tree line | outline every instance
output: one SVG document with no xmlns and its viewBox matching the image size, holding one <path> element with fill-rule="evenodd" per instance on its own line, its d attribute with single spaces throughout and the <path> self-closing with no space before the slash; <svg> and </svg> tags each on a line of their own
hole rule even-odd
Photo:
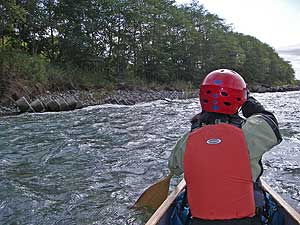
<svg viewBox="0 0 300 225">
<path fill-rule="evenodd" d="M 50 65 L 60 70 L 74 67 L 86 73 L 77 73 L 75 80 L 85 79 L 85 74 L 94 74 L 93 80 L 108 80 L 112 82 L 133 81 L 141 80 L 167 84 L 178 81 L 188 82 L 198 86 L 201 80 L 209 71 L 219 68 L 231 68 L 240 73 L 248 83 L 253 84 L 261 83 L 269 85 L 290 83 L 294 81 L 294 71 L 290 63 L 281 58 L 272 47 L 251 36 L 233 32 L 233 28 L 222 19 L 206 10 L 198 1 L 183 5 L 176 5 L 175 0 L 28 0 L 1 0 L 0 7 L 0 24 L 1 68 L 6 66 L 5 62 L 13 58 L 12 54 L 22 54 L 47 64 L 44 70 L 48 70 Z M 60 75 L 48 71 L 47 80 L 58 79 Z M 2 68 L 2 80 L 7 76 L 13 76 L 10 72 Z M 35 66 L 40 73 L 39 62 Z"/>
</svg>

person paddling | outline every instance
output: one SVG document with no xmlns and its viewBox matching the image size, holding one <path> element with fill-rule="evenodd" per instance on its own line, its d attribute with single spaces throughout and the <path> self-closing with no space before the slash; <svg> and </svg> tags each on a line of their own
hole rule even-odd
<svg viewBox="0 0 300 225">
<path fill-rule="evenodd" d="M 264 197 L 260 188 L 259 179 L 263 172 L 262 159 L 263 154 L 282 141 L 278 126 L 278 122 L 273 114 L 265 109 L 249 92 L 243 77 L 236 72 L 228 69 L 219 69 L 208 74 L 201 84 L 199 94 L 202 111 L 191 119 L 191 131 L 183 135 L 177 142 L 172 151 L 168 162 L 168 166 L 171 172 L 177 175 L 184 173 L 187 187 L 187 198 L 192 218 L 192 225 L 213 224 L 211 225 L 236 224 L 261 224 L 257 215 L 264 203 Z M 239 116 L 239 109 L 244 117 Z"/>
</svg>

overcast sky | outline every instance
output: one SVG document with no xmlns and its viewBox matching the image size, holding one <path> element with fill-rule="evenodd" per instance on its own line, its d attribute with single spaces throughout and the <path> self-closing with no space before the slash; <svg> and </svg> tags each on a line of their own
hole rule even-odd
<svg viewBox="0 0 300 225">
<path fill-rule="evenodd" d="M 198 0 L 211 13 L 217 14 L 221 18 L 225 19 L 227 24 L 231 24 L 235 31 L 256 37 L 261 41 L 268 44 L 275 49 L 276 49 L 280 56 L 291 62 L 296 72 L 297 79 L 300 79 L 300 0 Z M 179 3 L 188 3 L 192 0 L 175 0 Z"/>
</svg>

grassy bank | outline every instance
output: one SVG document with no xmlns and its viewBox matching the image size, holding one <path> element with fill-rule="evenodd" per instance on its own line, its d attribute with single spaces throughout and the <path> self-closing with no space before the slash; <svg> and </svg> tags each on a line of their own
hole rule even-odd
<svg viewBox="0 0 300 225">
<path fill-rule="evenodd" d="M 117 79 L 104 74 L 103 69 L 93 67 L 93 69 L 87 68 L 81 68 L 75 65 L 67 64 L 62 65 L 50 63 L 45 57 L 40 56 L 31 56 L 23 51 L 10 48 L 0 48 L 0 63 L 1 67 L 0 76 L 0 101 L 1 105 L 13 105 L 15 101 L 24 96 L 29 99 L 33 99 L 39 96 L 55 93 L 63 93 L 71 90 L 84 91 L 92 91 L 96 97 L 98 101 L 113 93 L 114 90 L 139 90 L 137 91 L 147 90 L 162 91 L 160 90 L 195 91 L 199 87 L 189 82 L 178 80 L 165 83 L 159 83 L 154 81 L 144 80 L 140 76 L 138 77 L 128 74 Z M 271 86 L 260 88 L 261 85 L 254 84 L 250 86 L 255 91 L 264 92 L 271 88 Z M 300 81 L 295 80 L 292 85 L 300 86 Z M 283 86 L 286 84 L 277 84 L 277 86 Z"/>
<path fill-rule="evenodd" d="M 143 80 L 139 78 L 127 75 L 118 80 L 102 75 L 101 70 L 96 68 L 91 69 L 87 68 L 83 69 L 75 65 L 62 65 L 50 63 L 47 59 L 40 56 L 31 56 L 21 51 L 7 48 L 8 49 L 1 49 L 0 58 L 1 65 L 0 82 L 0 102 L 5 105 L 19 99 L 20 97 L 25 96 L 29 98 L 53 92 L 62 92 L 70 90 L 92 90 L 100 96 L 104 96 L 115 90 L 191 90 L 194 88 L 190 82 L 176 81 L 165 84 Z"/>
</svg>

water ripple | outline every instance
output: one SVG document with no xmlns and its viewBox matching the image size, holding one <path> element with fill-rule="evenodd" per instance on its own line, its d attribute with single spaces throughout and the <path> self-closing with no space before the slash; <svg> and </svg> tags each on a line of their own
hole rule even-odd
<svg viewBox="0 0 300 225">
<path fill-rule="evenodd" d="M 172 147 L 180 136 L 190 128 L 189 119 L 200 110 L 197 98 L 186 100 L 165 101 L 163 100 L 131 106 L 122 106 L 108 105 L 96 106 L 70 112 L 56 113 L 29 114 L 7 117 L 0 122 L 0 224 L 118 224 L 128 224 L 135 225 L 144 224 L 149 214 L 131 209 L 133 203 L 147 186 L 151 184 L 168 173 L 167 162 Z M 300 210 L 300 155 L 299 151 L 300 135 L 299 91 L 286 93 L 270 93 L 254 95 L 271 111 L 277 116 L 284 139 L 282 143 L 264 156 L 265 171 L 265 178 L 277 192 L 296 208 Z M 181 179 L 176 177 L 171 183 L 172 188 Z"/>
</svg>

